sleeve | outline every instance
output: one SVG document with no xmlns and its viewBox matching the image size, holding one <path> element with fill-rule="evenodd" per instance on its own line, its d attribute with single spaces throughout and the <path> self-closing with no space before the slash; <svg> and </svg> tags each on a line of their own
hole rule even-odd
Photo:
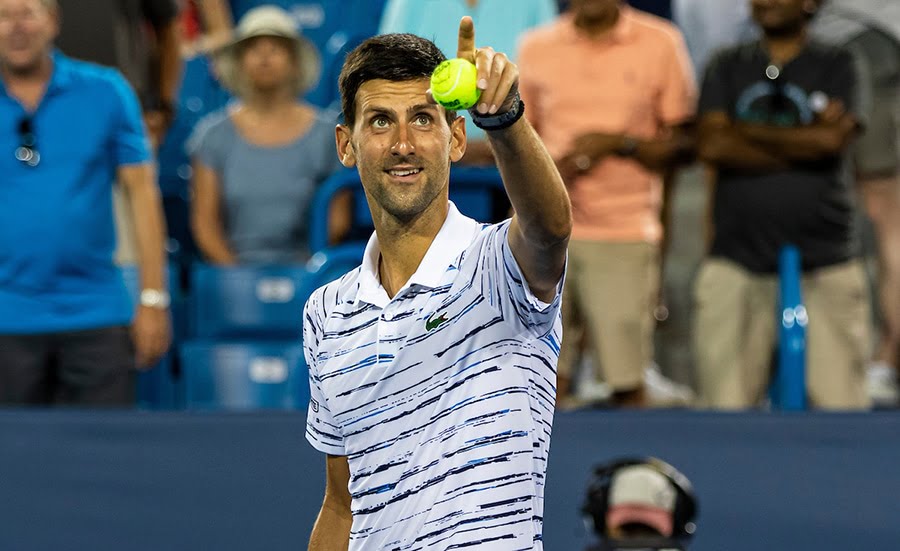
<svg viewBox="0 0 900 551">
<path fill-rule="evenodd" d="M 113 152 L 115 156 L 116 166 L 149 163 L 152 159 L 151 147 L 142 116 L 140 104 L 134 91 L 123 76 L 117 71 L 112 70 L 110 79 L 117 107 L 113 140 Z"/>
<path fill-rule="evenodd" d="M 680 32 L 673 28 L 669 47 L 665 48 L 662 60 L 664 65 L 661 67 L 662 85 L 657 107 L 661 121 L 666 125 L 675 125 L 680 124 L 693 117 L 696 113 L 697 91 L 694 72 L 683 36 Z"/>
<path fill-rule="evenodd" d="M 868 116 L 871 111 L 872 98 L 870 84 L 864 81 L 864 73 L 868 68 L 861 56 L 855 55 L 851 50 L 844 48 L 837 48 L 829 65 L 828 78 L 823 91 L 828 97 L 838 99 L 843 103 L 848 112 L 853 114 L 860 126 L 865 127 L 868 121 Z"/>
<path fill-rule="evenodd" d="M 185 150 L 191 158 L 216 171 L 222 173 L 224 166 L 224 161 L 226 152 L 221 134 L 221 120 L 224 115 L 219 111 L 206 116 L 198 122 L 185 144 Z"/>
<path fill-rule="evenodd" d="M 720 50 L 711 59 L 707 66 L 702 83 L 698 107 L 698 111 L 700 115 L 711 112 L 725 112 L 731 114 L 732 110 L 732 103 L 729 93 L 726 70 L 730 60 L 727 50 Z"/>
<path fill-rule="evenodd" d="M 179 6 L 175 0 L 141 0 L 141 7 L 144 18 L 156 29 L 162 28 L 178 17 L 179 13 Z"/>
<path fill-rule="evenodd" d="M 542 338 L 551 332 L 559 319 L 562 300 L 562 294 L 565 272 L 558 283 L 556 296 L 551 303 L 545 303 L 532 293 L 509 246 L 508 233 L 511 221 L 507 220 L 501 223 L 487 227 L 482 231 L 486 232 L 479 260 L 480 279 L 483 294 L 491 305 L 501 312 L 502 317 L 515 328 L 534 339 Z"/>
<path fill-rule="evenodd" d="M 306 438 L 315 449 L 327 454 L 341 456 L 346 454 L 343 439 L 342 429 L 334 419 L 329 408 L 329 403 L 322 387 L 322 382 L 318 372 L 316 360 L 318 347 L 323 323 L 323 314 L 321 308 L 321 290 L 313 294 L 307 302 L 304 308 L 303 323 L 303 342 L 304 356 L 309 372 L 310 399 L 307 418 Z"/>
</svg>

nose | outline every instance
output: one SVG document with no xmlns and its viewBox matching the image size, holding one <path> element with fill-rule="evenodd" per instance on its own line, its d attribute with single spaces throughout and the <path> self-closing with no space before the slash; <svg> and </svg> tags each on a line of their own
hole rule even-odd
<svg viewBox="0 0 900 551">
<path fill-rule="evenodd" d="M 400 124 L 396 126 L 398 128 L 394 142 L 391 148 L 391 155 L 398 156 L 415 155 L 415 146 L 413 142 L 413 135 L 407 126 L 408 125 Z"/>
</svg>

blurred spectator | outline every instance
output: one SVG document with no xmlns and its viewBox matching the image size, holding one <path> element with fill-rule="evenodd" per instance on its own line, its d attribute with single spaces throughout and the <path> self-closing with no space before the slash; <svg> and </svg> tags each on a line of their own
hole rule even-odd
<svg viewBox="0 0 900 551">
<path fill-rule="evenodd" d="M 65 23 L 55 43 L 66 55 L 116 68 L 125 76 L 137 93 L 143 108 L 145 121 L 155 148 L 160 144 L 174 115 L 181 64 L 178 20 L 179 8 L 177 0 L 119 0 L 112 2 L 105 0 L 57 0 Z"/>
<path fill-rule="evenodd" d="M 514 10 L 507 0 L 388 0 L 379 29 L 379 34 L 396 33 L 411 33 L 432 40 L 449 59 L 457 56 L 457 28 L 447 22 L 457 22 L 465 15 L 472 17 L 478 33 L 476 37 L 477 44 L 490 44 L 496 51 L 505 52 L 514 57 L 520 36 L 527 30 L 549 23 L 558 15 L 554 0 L 516 0 Z M 484 133 L 473 124 L 470 117 L 466 117 L 467 148 L 462 163 L 472 165 L 494 165 L 493 157 Z"/>
<path fill-rule="evenodd" d="M 832 44 L 845 46 L 856 54 L 860 60 L 861 74 L 871 89 L 872 101 L 868 104 L 866 132 L 856 141 L 853 156 L 865 210 L 874 225 L 879 260 L 878 293 L 880 336 L 874 359 L 867 369 L 867 387 L 869 395 L 877 405 L 892 406 L 898 403 L 897 371 L 900 348 L 900 169 L 900 144 L 897 139 L 900 134 L 900 3 L 895 0 L 828 0 L 812 26 L 814 37 Z"/>
<path fill-rule="evenodd" d="M 830 0 L 823 3 L 810 28 L 813 37 L 822 42 L 847 48 L 856 55 L 859 85 L 872 90 L 872 101 L 865 105 L 866 131 L 855 144 L 853 156 L 865 210 L 874 225 L 879 262 L 878 301 L 880 308 L 880 337 L 874 360 L 867 369 L 869 395 L 879 404 L 896 404 L 898 399 L 897 379 L 898 353 L 900 349 L 900 205 L 898 169 L 900 120 L 900 3 L 895 0 Z M 749 1 L 733 5 L 714 0 L 674 0 L 674 18 L 684 32 L 696 67 L 702 72 L 710 55 L 719 48 L 747 41 L 758 36 L 759 32 L 750 16 Z"/>
<path fill-rule="evenodd" d="M 309 206 L 317 186 L 341 166 L 333 153 L 335 118 L 295 99 L 316 81 L 320 68 L 319 58 L 313 45 L 299 35 L 288 13 L 274 6 L 264 6 L 250 11 L 239 24 L 233 41 L 219 54 L 223 81 L 239 98 L 239 103 L 223 112 L 211 114 L 200 122 L 189 142 L 194 164 L 192 223 L 195 239 L 204 258 L 211 263 L 228 265 L 238 263 L 287 264 L 304 262 L 310 254 L 306 247 Z M 334 203 L 332 211 L 332 235 L 342 233 L 349 223 L 349 201 L 346 196 Z"/>
<path fill-rule="evenodd" d="M 118 405 L 132 403 L 135 363 L 150 365 L 167 350 L 170 334 L 164 278 L 163 223 L 147 137 L 136 96 L 119 72 L 74 60 L 52 49 L 60 24 L 55 0 L 0 0 L 0 152 L 0 172 L 4 181 L 0 189 L 0 403 Z M 112 187 L 116 179 L 129 190 L 131 212 L 141 214 L 135 217 L 140 256 L 141 303 L 134 315 L 121 273 L 112 263 L 115 240 L 112 206 Z"/>
<path fill-rule="evenodd" d="M 844 159 L 863 119 L 853 58 L 848 51 L 808 40 L 807 28 L 818 7 L 816 0 L 751 0 L 753 17 L 764 35 L 762 39 L 723 50 L 713 58 L 705 75 L 700 103 L 700 156 L 717 170 L 713 214 L 715 228 L 712 249 L 697 278 L 695 343 L 700 391 L 706 406 L 717 408 L 745 408 L 757 405 L 766 393 L 775 334 L 775 308 L 777 257 L 782 246 L 792 244 L 800 249 L 803 272 L 803 297 L 808 314 L 807 385 L 812 404 L 822 408 L 858 409 L 869 405 L 864 389 L 863 364 L 867 356 L 869 312 L 864 271 L 855 249 L 852 179 Z"/>
<path fill-rule="evenodd" d="M 178 4 L 173 0 L 58 0 L 64 24 L 56 41 L 57 46 L 68 56 L 116 68 L 124 75 L 137 93 L 143 108 L 144 118 L 154 149 L 160 145 L 173 119 L 181 62 L 179 49 Z M 115 188 L 115 209 L 117 240 L 116 260 L 120 264 L 135 264 L 137 257 L 134 223 L 129 214 L 124 188 Z"/>
<path fill-rule="evenodd" d="M 645 405 L 644 371 L 653 362 L 653 328 L 660 276 L 661 211 L 663 200 L 663 177 L 692 153 L 693 143 L 682 126 L 693 118 L 696 92 L 692 69 L 679 31 L 667 21 L 631 8 L 617 0 L 574 0 L 569 12 L 552 25 L 525 35 L 519 55 L 521 77 L 520 90 L 528 110 L 526 114 L 556 160 L 572 197 L 574 221 L 564 299 L 564 339 L 558 367 L 558 394 L 562 405 L 570 397 L 573 369 L 578 365 L 582 338 L 594 349 L 607 384 L 613 389 L 613 401 L 620 405 Z"/>
<path fill-rule="evenodd" d="M 684 550 L 695 530 L 694 520 L 697 510 L 697 504 L 690 481 L 674 467 L 656 458 L 620 460 L 596 467 L 587 494 L 582 510 L 595 533 L 601 540 L 599 545 L 591 547 L 589 551 L 615 551 L 620 549 L 669 550 Z"/>
<path fill-rule="evenodd" d="M 234 21 L 240 20 L 249 10 L 262 5 L 274 5 L 282 8 L 289 13 L 296 26 L 301 29 L 304 36 L 314 44 L 323 57 L 322 79 L 306 93 L 306 100 L 321 107 L 330 107 L 338 103 L 337 77 L 346 54 L 365 39 L 376 33 L 383 9 L 385 0 L 203 0 L 199 5 L 207 34 L 202 45 L 208 51 L 222 44 L 223 38 L 229 35 Z"/>
</svg>

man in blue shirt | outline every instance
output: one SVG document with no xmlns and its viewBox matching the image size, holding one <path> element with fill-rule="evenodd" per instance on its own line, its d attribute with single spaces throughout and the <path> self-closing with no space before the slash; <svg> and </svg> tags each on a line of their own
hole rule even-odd
<svg viewBox="0 0 900 551">
<path fill-rule="evenodd" d="M 133 367 L 153 364 L 167 349 L 170 339 L 168 296 L 164 291 L 164 228 L 148 143 L 137 98 L 118 71 L 72 60 L 52 50 L 59 23 L 55 0 L 0 0 L 0 403 L 108 405 L 127 404 L 133 400 Z M 122 276 L 112 261 L 115 238 L 112 211 L 112 185 L 117 180 L 127 188 L 136 222 L 142 284 L 141 305 L 133 312 Z"/>
</svg>

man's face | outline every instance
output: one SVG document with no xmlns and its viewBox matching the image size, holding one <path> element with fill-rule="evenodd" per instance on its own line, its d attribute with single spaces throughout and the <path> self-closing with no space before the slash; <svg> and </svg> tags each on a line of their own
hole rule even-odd
<svg viewBox="0 0 900 551">
<path fill-rule="evenodd" d="M 240 57 L 242 71 L 253 87 L 262 90 L 268 90 L 287 85 L 296 74 L 297 68 L 292 52 L 293 45 L 288 39 L 276 37 L 260 36 L 248 40 L 240 46 Z"/>
<path fill-rule="evenodd" d="M 577 18 L 588 21 L 592 21 L 596 20 L 605 21 L 611 19 L 620 7 L 621 0 L 572 0 L 570 4 L 572 11 Z"/>
<path fill-rule="evenodd" d="M 40 65 L 42 59 L 49 49 L 58 32 L 58 24 L 56 14 L 47 8 L 41 0 L 0 0 L 0 65 L 13 72 L 26 72 Z"/>
<path fill-rule="evenodd" d="M 443 108 L 427 102 L 425 94 L 429 85 L 428 78 L 410 81 L 370 80 L 361 85 L 356 95 L 355 122 L 352 128 L 338 126 L 337 135 L 338 154 L 346 167 L 357 166 L 374 216 L 381 211 L 402 222 L 409 222 L 424 212 L 438 199 L 447 201 L 450 163 L 459 160 L 465 151 L 465 126 L 462 117 L 448 125 Z"/>
<path fill-rule="evenodd" d="M 776 32 L 796 29 L 805 24 L 809 15 L 807 10 L 816 8 L 812 0 L 750 0 L 753 17 L 754 21 L 766 32 Z"/>
</svg>

